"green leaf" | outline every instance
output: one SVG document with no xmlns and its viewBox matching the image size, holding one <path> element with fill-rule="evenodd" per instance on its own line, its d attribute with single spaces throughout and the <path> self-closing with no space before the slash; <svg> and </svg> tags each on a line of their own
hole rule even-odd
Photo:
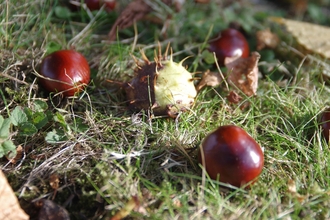
<svg viewBox="0 0 330 220">
<path fill-rule="evenodd" d="M 10 134 L 9 129 L 10 131 L 11 120 L 8 118 L 4 119 L 3 116 L 0 115 L 0 139 L 7 139 L 9 136 L 9 132 Z"/>
<path fill-rule="evenodd" d="M 20 124 L 28 121 L 28 118 L 24 111 L 23 111 L 21 107 L 17 106 L 16 107 L 12 112 L 11 116 L 10 116 L 12 123 L 16 126 L 18 126 Z"/>
<path fill-rule="evenodd" d="M 31 136 L 35 134 L 38 130 L 35 125 L 29 122 L 25 122 L 19 125 L 19 131 L 20 131 L 22 135 Z"/>
<path fill-rule="evenodd" d="M 58 112 L 56 112 L 56 114 L 54 116 L 54 121 L 58 122 L 62 125 L 66 126 L 66 122 L 64 116 L 62 115 Z"/>
<path fill-rule="evenodd" d="M 31 121 L 33 116 L 33 111 L 29 108 L 25 107 L 24 110 L 24 112 L 28 118 L 28 121 Z"/>
<path fill-rule="evenodd" d="M 60 130 L 55 130 L 55 129 L 52 131 L 48 132 L 45 138 L 46 142 L 49 143 L 53 144 L 64 141 L 65 139 L 66 141 L 66 137 L 64 132 Z"/>
<path fill-rule="evenodd" d="M 60 18 L 65 19 L 69 19 L 71 15 L 71 11 L 66 7 L 60 6 L 56 6 L 55 9 L 55 15 Z"/>
<path fill-rule="evenodd" d="M 11 153 L 16 154 L 16 147 L 11 140 L 8 140 L 1 143 L 0 148 L 0 158 L 1 158 L 11 152 Z"/>
<path fill-rule="evenodd" d="M 67 131 L 70 131 L 71 130 L 69 126 L 65 120 L 65 117 L 58 112 L 56 112 L 56 114 L 54 116 L 54 121 L 60 123 L 61 127 Z"/>
<path fill-rule="evenodd" d="M 47 110 L 48 106 L 49 105 L 45 102 L 41 100 L 35 100 L 33 104 L 34 104 L 34 111 L 39 112 L 43 112 Z"/>
<path fill-rule="evenodd" d="M 53 121 L 54 117 L 54 113 L 48 110 L 48 111 L 45 112 L 46 115 L 48 119 L 48 121 Z"/>
<path fill-rule="evenodd" d="M 45 54 L 49 54 L 51 53 L 62 49 L 62 45 L 59 44 L 55 42 L 50 42 L 46 45 L 46 49 L 47 53 Z"/>
<path fill-rule="evenodd" d="M 32 121 L 34 125 L 35 125 L 37 129 L 39 129 L 46 125 L 48 123 L 48 119 L 46 114 L 42 112 L 37 112 L 33 114 Z"/>
<path fill-rule="evenodd" d="M 213 53 L 210 52 L 205 50 L 206 51 L 203 51 L 201 55 L 203 59 L 208 64 L 213 64 L 215 63 L 215 59 Z"/>
<path fill-rule="evenodd" d="M 86 132 L 89 128 L 90 127 L 86 124 L 84 122 L 81 118 L 77 118 L 76 120 L 75 118 L 75 131 L 78 132 L 82 133 Z"/>
</svg>

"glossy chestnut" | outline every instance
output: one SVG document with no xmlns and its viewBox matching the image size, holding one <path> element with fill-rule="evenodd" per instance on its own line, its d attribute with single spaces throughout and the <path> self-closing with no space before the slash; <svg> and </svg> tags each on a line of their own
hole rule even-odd
<svg viewBox="0 0 330 220">
<path fill-rule="evenodd" d="M 215 180 L 219 179 L 219 182 L 228 183 L 234 186 L 239 187 L 249 183 L 253 183 L 262 171 L 264 163 L 264 157 L 263 152 L 260 146 L 246 131 L 239 127 L 234 125 L 228 125 L 220 127 L 216 130 L 208 135 L 203 141 L 199 152 L 198 159 L 203 166 L 210 177 Z"/>
<path fill-rule="evenodd" d="M 329 135 L 330 125 L 330 108 L 326 108 L 328 109 L 325 109 L 321 115 L 320 120 L 319 120 L 322 131 L 323 136 L 328 142 L 330 139 Z"/>
<path fill-rule="evenodd" d="M 228 28 L 228 29 L 223 30 L 216 39 L 210 41 L 209 46 L 209 50 L 210 52 L 214 52 L 218 60 L 219 65 L 223 66 L 224 64 L 224 59 L 227 57 L 233 57 L 237 56 L 244 57 L 248 57 L 250 53 L 249 45 L 246 39 L 242 33 L 237 30 L 232 28 Z"/>
<path fill-rule="evenodd" d="M 63 92 L 63 96 L 71 96 L 80 91 L 90 82 L 90 69 L 89 65 L 87 61 L 83 55 L 73 50 L 62 50 L 51 53 L 42 60 L 40 67 L 40 73 L 43 77 L 39 77 L 39 82 L 43 88 L 50 92 Z"/>
<path fill-rule="evenodd" d="M 105 9 L 108 11 L 113 11 L 116 5 L 116 1 L 114 0 L 83 0 L 87 7 L 88 8 L 92 11 L 101 9 L 102 6 L 105 5 Z M 70 6 L 73 10 L 77 10 L 79 8 L 76 5 L 72 4 L 70 4 Z M 78 0 L 74 0 L 74 2 L 80 3 L 82 1 Z"/>
<path fill-rule="evenodd" d="M 98 10 L 104 5 L 105 5 L 105 9 L 109 11 L 113 10 L 115 8 L 115 4 L 116 4 L 115 0 L 85 0 L 85 2 L 88 8 L 93 11 L 94 10 Z"/>
</svg>

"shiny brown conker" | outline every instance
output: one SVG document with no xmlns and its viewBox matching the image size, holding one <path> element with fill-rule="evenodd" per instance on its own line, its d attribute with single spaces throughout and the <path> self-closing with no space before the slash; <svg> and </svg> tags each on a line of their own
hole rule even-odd
<svg viewBox="0 0 330 220">
<path fill-rule="evenodd" d="M 85 0 L 85 2 L 87 6 L 91 11 L 94 10 L 98 10 L 104 5 L 105 5 L 105 9 L 109 11 L 113 10 L 114 9 L 116 4 L 115 0 Z"/>
<path fill-rule="evenodd" d="M 320 120 L 320 124 L 322 131 L 322 133 L 324 137 L 328 142 L 330 138 L 329 136 L 330 124 L 330 108 L 328 108 L 326 109 L 322 112 L 319 122 Z"/>
<path fill-rule="evenodd" d="M 262 171 L 264 163 L 264 157 L 263 152 L 260 146 L 246 131 L 239 127 L 234 125 L 225 125 L 220 127 L 208 135 L 206 137 L 203 141 L 199 152 L 198 159 L 207 172 L 211 179 L 218 180 L 221 182 L 230 184 L 234 186 L 239 187 L 249 183 L 253 183 Z"/>
<path fill-rule="evenodd" d="M 104 5 L 106 6 L 104 6 L 107 11 L 113 11 L 116 5 L 116 1 L 114 0 L 83 0 L 87 7 L 88 8 L 92 11 L 102 9 L 100 8 Z M 72 10 L 76 10 L 79 8 L 73 3 L 72 3 L 69 5 Z M 73 2 L 81 3 L 80 2 L 82 1 L 78 0 L 73 0 Z"/>
<path fill-rule="evenodd" d="M 83 55 L 73 50 L 61 50 L 52 53 L 46 56 L 42 61 L 40 68 L 40 73 L 42 77 L 39 78 L 39 82 L 43 88 L 50 92 L 62 92 L 64 96 L 71 96 L 80 91 L 90 82 L 90 69 L 89 65 L 87 61 Z"/>
<path fill-rule="evenodd" d="M 223 66 L 224 64 L 224 59 L 227 57 L 235 57 L 237 56 L 245 58 L 249 56 L 250 52 L 249 44 L 243 34 L 237 30 L 232 28 L 228 28 L 220 32 L 219 36 L 215 39 L 211 40 L 209 44 L 209 50 L 210 52 L 214 52 L 217 58 L 219 65 Z"/>
</svg>

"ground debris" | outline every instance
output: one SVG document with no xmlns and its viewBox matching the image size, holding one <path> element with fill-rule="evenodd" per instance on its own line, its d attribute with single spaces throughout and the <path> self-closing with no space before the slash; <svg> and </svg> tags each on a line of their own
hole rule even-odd
<svg viewBox="0 0 330 220">
<path fill-rule="evenodd" d="M 135 0 L 128 4 L 125 9 L 124 9 L 116 20 L 111 29 L 108 35 L 110 40 L 111 41 L 115 40 L 117 36 L 117 31 L 123 29 L 127 28 L 131 26 L 136 22 L 140 20 L 153 11 L 153 3 L 150 2 L 146 0 Z M 163 3 L 167 5 L 171 5 L 173 1 L 169 0 L 162 0 Z"/>
<path fill-rule="evenodd" d="M 138 212 L 144 215 L 146 215 L 147 211 L 145 209 L 141 204 L 139 199 L 138 196 L 132 196 L 130 200 L 126 203 L 124 207 L 120 210 L 113 216 L 109 219 L 112 220 L 120 220 L 126 217 L 133 211 Z"/>
<path fill-rule="evenodd" d="M 35 202 L 34 203 L 35 207 L 40 208 L 38 216 L 38 220 L 68 220 L 70 219 L 69 214 L 66 209 L 61 206 L 50 200 L 44 199 L 42 199 Z"/>
</svg>

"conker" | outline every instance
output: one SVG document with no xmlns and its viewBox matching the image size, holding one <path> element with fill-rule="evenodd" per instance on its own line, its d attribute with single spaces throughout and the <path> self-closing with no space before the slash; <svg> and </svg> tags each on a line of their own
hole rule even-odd
<svg viewBox="0 0 330 220">
<path fill-rule="evenodd" d="M 40 74 L 44 77 L 40 77 L 39 80 L 41 86 L 49 92 L 63 92 L 63 96 L 71 96 L 80 91 L 90 82 L 90 69 L 89 65 L 87 61 L 83 55 L 73 50 L 62 50 L 51 53 L 42 60 L 40 67 Z"/>
<path fill-rule="evenodd" d="M 98 10 L 104 5 L 105 5 L 105 9 L 108 11 L 113 11 L 116 5 L 116 1 L 114 0 L 83 0 L 83 1 L 86 5 L 91 11 Z M 79 8 L 75 6 L 77 5 L 71 4 L 70 3 L 70 7 L 75 10 L 76 10 Z M 74 0 L 74 2 L 76 2 L 80 3 L 82 1 L 78 0 Z"/>
<path fill-rule="evenodd" d="M 330 108 L 326 108 L 328 109 L 325 109 L 323 113 L 321 115 L 320 120 L 320 124 L 324 138 L 328 141 L 329 141 L 329 137 L 330 121 Z"/>
<path fill-rule="evenodd" d="M 209 51 L 213 53 L 214 52 L 217 58 L 219 65 L 223 66 L 224 64 L 224 59 L 227 57 L 233 57 L 237 56 L 242 57 L 244 58 L 249 56 L 250 52 L 249 45 L 246 39 L 242 33 L 237 30 L 232 28 L 228 28 L 228 29 L 223 30 L 216 39 L 210 41 L 209 46 Z"/>
<path fill-rule="evenodd" d="M 246 131 L 239 127 L 234 125 L 227 125 L 225 126 L 221 126 L 216 130 L 208 135 L 203 141 L 199 152 L 198 159 L 200 163 L 204 166 L 206 171 L 210 177 L 215 180 L 219 179 L 220 182 L 227 183 L 237 187 L 240 187 L 249 183 L 253 183 L 262 171 L 264 163 L 264 157 L 262 149 L 259 145 Z"/>
<path fill-rule="evenodd" d="M 105 5 L 105 9 L 110 11 L 114 9 L 115 8 L 115 4 L 116 4 L 115 0 L 85 0 L 85 2 L 87 6 L 90 10 L 99 10 L 103 5 L 103 4 Z"/>
</svg>

